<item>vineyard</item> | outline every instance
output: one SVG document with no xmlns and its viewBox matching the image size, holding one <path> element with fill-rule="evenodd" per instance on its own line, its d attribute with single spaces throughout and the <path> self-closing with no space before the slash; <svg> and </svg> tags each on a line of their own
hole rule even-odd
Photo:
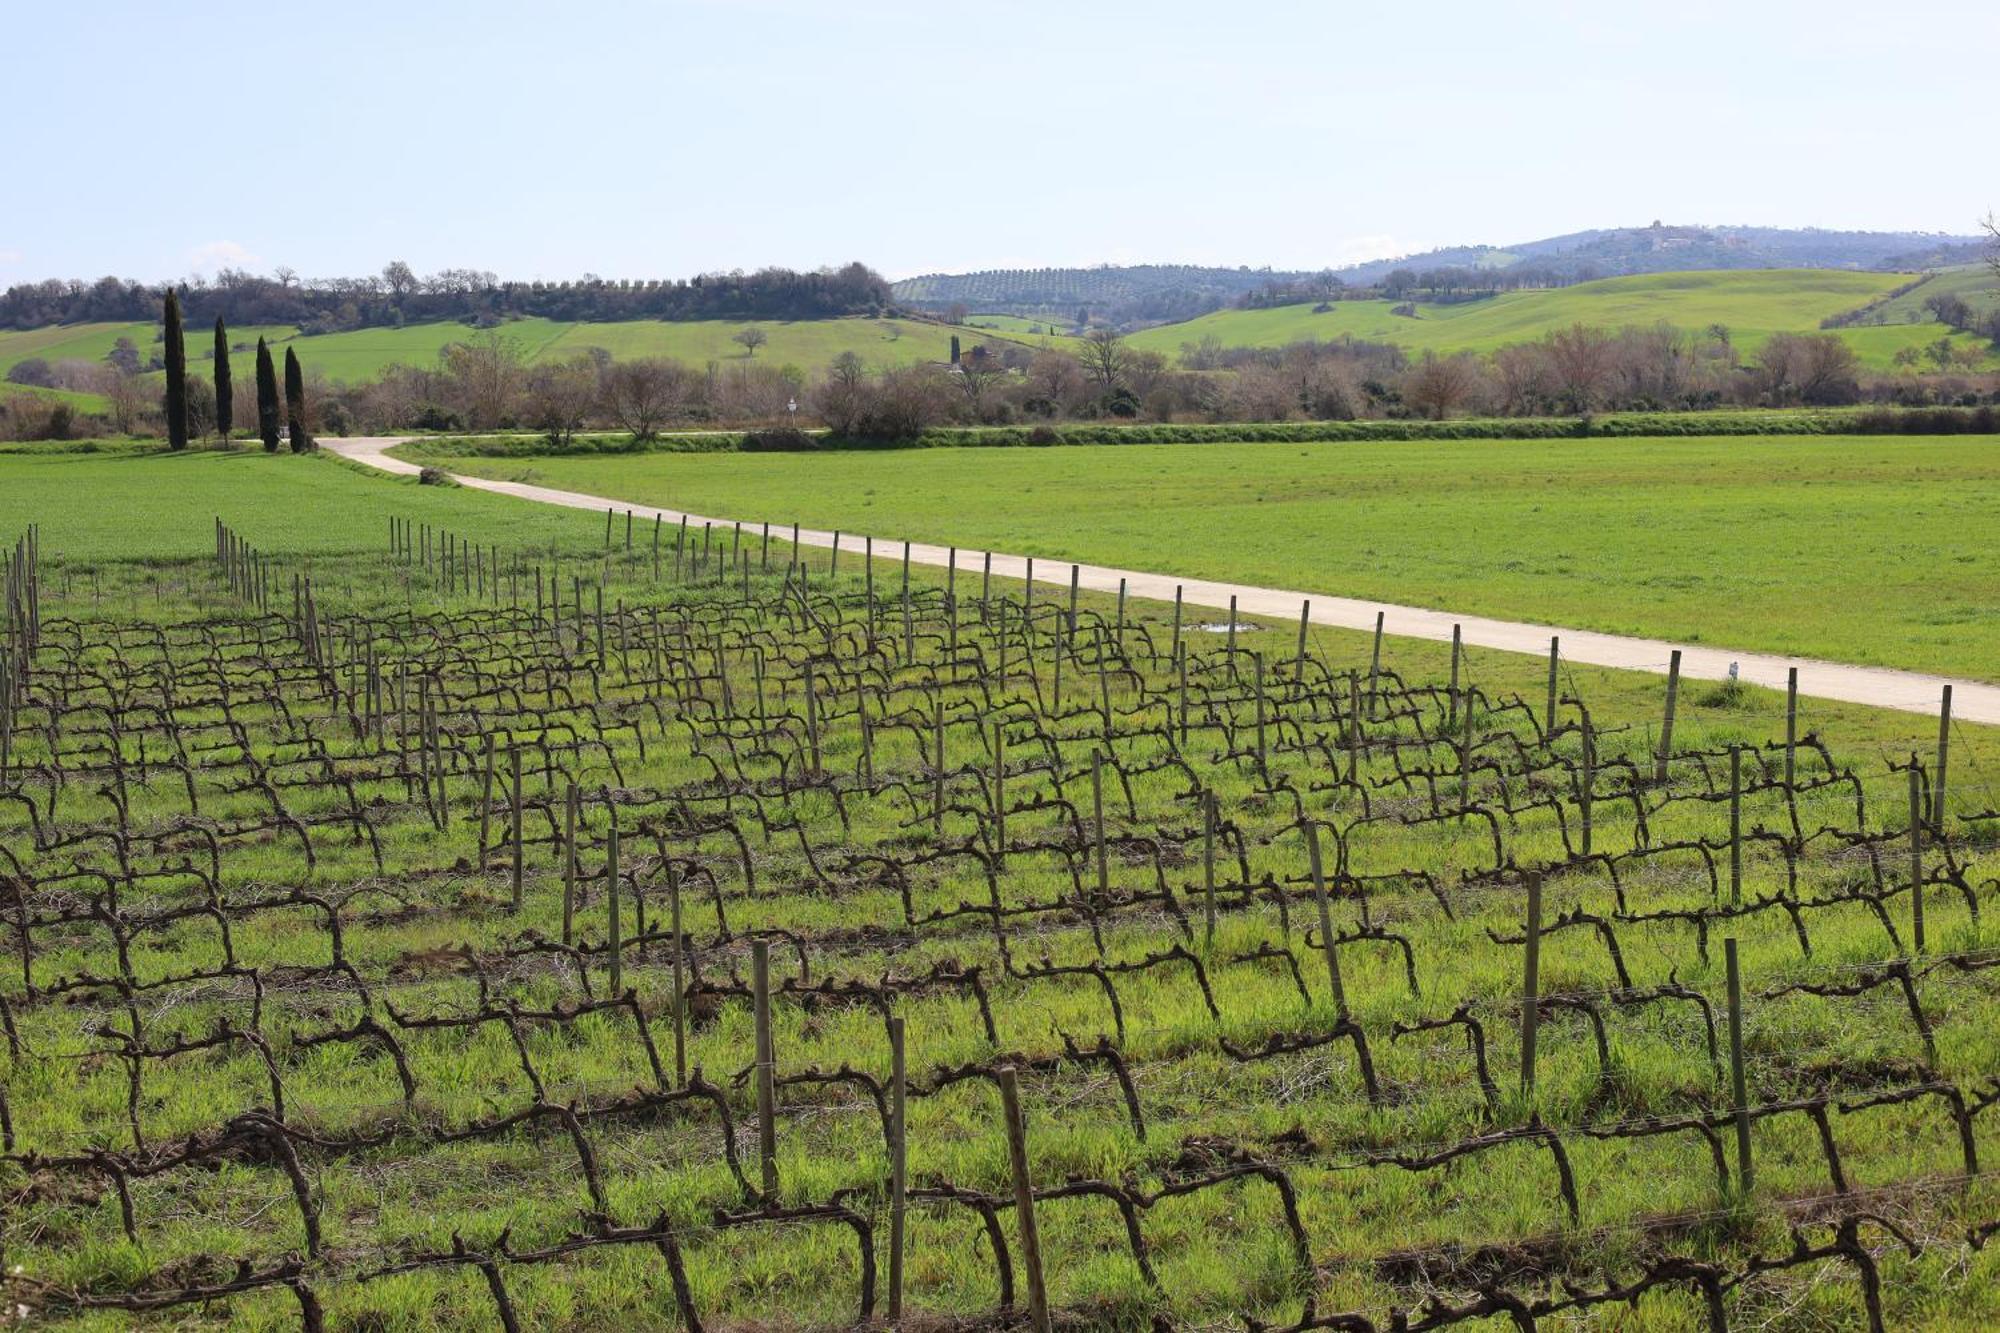
<svg viewBox="0 0 2000 1333">
<path fill-rule="evenodd" d="M 1948 700 L 1896 748 L 1821 733 L 1802 699 L 1716 716 L 1674 678 L 1601 698 L 1559 655 L 1491 680 L 1456 648 L 1419 672 L 1369 642 L 1076 592 L 1074 583 L 996 580 L 977 560 L 916 578 L 895 550 L 801 551 L 771 528 L 666 528 L 607 513 L 600 540 L 510 550 L 385 511 L 378 550 L 311 559 L 267 555 L 219 518 L 211 558 L 55 571 L 32 528 L 7 553 L 0 658 L 0 1270 L 0 1326 L 317 1328 L 1226 1326 L 1291 1330 L 1991 1326 L 2000 1222 L 2000 952 L 1986 923 L 2000 890 L 2000 805 Z"/>
</svg>

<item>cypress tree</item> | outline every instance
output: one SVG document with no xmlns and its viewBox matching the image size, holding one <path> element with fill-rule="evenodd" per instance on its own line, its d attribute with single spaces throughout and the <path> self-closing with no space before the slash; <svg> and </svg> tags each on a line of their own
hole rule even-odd
<svg viewBox="0 0 2000 1333">
<path fill-rule="evenodd" d="M 214 336 L 214 384 L 216 396 L 216 428 L 221 440 L 228 441 L 233 425 L 233 386 L 229 346 L 223 317 L 218 315 L 215 323 Z"/>
<path fill-rule="evenodd" d="M 961 355 L 960 337 L 954 333 L 950 339 L 950 363 L 956 365 L 960 363 Z"/>
<path fill-rule="evenodd" d="M 166 376 L 164 405 L 169 445 L 172 450 L 184 450 L 188 442 L 188 425 L 184 334 L 177 292 L 170 286 L 166 293 L 163 316 Z"/>
<path fill-rule="evenodd" d="M 285 401 L 291 450 L 295 453 L 307 452 L 316 447 L 305 426 L 305 404 L 302 372 L 294 349 L 288 346 L 285 363 Z"/>
<path fill-rule="evenodd" d="M 256 384 L 259 433 L 266 451 L 277 452 L 280 441 L 280 418 L 277 379 L 273 361 L 265 339 L 259 337 L 256 358 Z"/>
</svg>

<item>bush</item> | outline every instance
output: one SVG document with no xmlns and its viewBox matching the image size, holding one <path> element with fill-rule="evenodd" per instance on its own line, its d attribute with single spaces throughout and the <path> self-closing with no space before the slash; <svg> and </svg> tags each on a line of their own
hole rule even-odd
<svg viewBox="0 0 2000 1333">
<path fill-rule="evenodd" d="M 1027 434 L 1026 441 L 1028 445 L 1041 447 L 1054 446 L 1062 443 L 1062 435 L 1051 425 L 1042 424 L 1031 428 Z"/>
<path fill-rule="evenodd" d="M 441 469 L 426 466 L 422 468 L 419 474 L 419 485 L 448 487 L 457 485 L 455 479 Z"/>
<path fill-rule="evenodd" d="M 55 380 L 52 368 L 46 358 L 30 357 L 20 361 L 8 369 L 6 376 L 7 382 L 30 387 L 55 388 Z"/>
<path fill-rule="evenodd" d="M 820 446 L 819 438 L 794 427 L 780 427 L 744 432 L 737 447 L 744 452 L 800 452 L 817 450 Z"/>
</svg>

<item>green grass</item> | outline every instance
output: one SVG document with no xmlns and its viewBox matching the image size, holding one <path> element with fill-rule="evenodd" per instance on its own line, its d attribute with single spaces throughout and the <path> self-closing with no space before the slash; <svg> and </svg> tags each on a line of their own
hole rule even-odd
<svg viewBox="0 0 2000 1333">
<path fill-rule="evenodd" d="M 1176 445 L 789 455 L 691 454 L 451 460 L 457 469 L 740 519 L 777 521 L 1311 591 L 1695 642 L 2000 680 L 2000 442 L 1993 439 L 1736 438 L 1290 445 Z"/>
<path fill-rule="evenodd" d="M 429 1139 L 419 1125 L 462 1125 L 522 1108 L 528 1081 L 506 1030 L 404 1029 L 394 1015 L 461 1013 L 485 990 L 445 950 L 486 960 L 494 999 L 534 1012 L 584 998 L 579 968 L 528 943 L 559 938 L 562 859 L 551 841 L 563 782 L 585 791 L 579 940 L 603 940 L 606 904 L 595 871 L 614 794 L 634 891 L 659 930 L 663 885 L 647 857 L 668 853 L 713 879 L 690 879 L 689 930 L 705 976 L 748 975 L 746 934 L 810 940 L 815 981 L 918 975 L 948 961 L 983 969 L 998 1035 L 948 988 L 900 999 L 921 1083 L 948 1065 L 1060 1051 L 1114 1030 L 1104 993 L 1089 975 L 1026 979 L 1015 968 L 1132 961 L 1182 940 L 1169 915 L 1117 898 L 1165 885 L 1192 921 L 1222 1017 L 1211 1019 L 1185 965 L 1120 974 L 1125 1050 L 1149 1122 L 1143 1141 L 1101 1066 L 1022 1076 L 1033 1172 L 1130 1180 L 1144 1188 L 1220 1140 L 1283 1165 L 1297 1187 L 1323 1312 L 1419 1300 L 1378 1261 L 1406 1247 L 1495 1245 L 1483 1262 L 1513 1268 L 1507 1243 L 1557 1233 L 1580 1282 L 1657 1245 L 1734 1266 L 1790 1247 L 1778 1202 L 1834 1207 L 1812 1127 L 1799 1115 L 1758 1122 L 1759 1206 L 1690 1230 L 1646 1236 L 1649 1216 L 1717 1206 L 1705 1152 L 1692 1138 L 1570 1141 L 1581 1225 L 1566 1225 L 1547 1154 L 1521 1146 L 1475 1157 L 1457 1169 L 1353 1168 L 1344 1159 L 1477 1134 L 1487 1121 L 1463 1041 L 1452 1031 L 1393 1041 L 1391 1025 L 1467 1003 L 1485 1016 L 1499 1120 L 1525 1120 L 1514 1091 L 1519 895 L 1458 879 L 1490 859 L 1484 825 L 1406 823 L 1414 771 L 1449 760 L 1439 697 L 1367 725 L 1377 819 L 1360 819 L 1352 789 L 1328 788 L 1343 729 L 1318 698 L 1271 693 L 1274 783 L 1251 768 L 1250 710 L 1217 636 L 1195 634 L 1193 739 L 1170 751 L 1169 607 L 1129 607 L 1130 666 L 1099 685 L 1088 656 L 1114 608 L 1085 597 L 1066 707 L 1047 709 L 1056 622 L 1043 589 L 1032 677 L 965 678 L 996 646 L 963 581 L 962 651 L 946 665 L 937 572 L 916 570 L 917 661 L 866 628 L 850 550 L 837 582 L 814 550 L 812 625 L 762 576 L 753 602 L 653 577 L 643 537 L 635 558 L 602 552 L 602 516 L 420 487 L 318 458 L 0 452 L 0 539 L 40 522 L 48 641 L 17 733 L 13 770 L 59 836 L 32 838 L 25 800 L 0 803 L 0 837 L 33 874 L 77 878 L 13 895 L 19 910 L 59 915 L 0 973 L 19 1052 L 0 1044 L 15 1153 L 129 1150 L 129 1115 L 157 1148 L 266 1099 L 261 1059 L 241 1044 L 149 1061 L 142 1098 L 114 1053 L 128 1014 L 152 1046 L 258 1024 L 284 1076 L 288 1123 L 329 1139 L 379 1127 L 382 1146 L 355 1154 L 300 1148 L 327 1251 L 306 1274 L 334 1329 L 413 1330 L 495 1324 L 476 1272 L 357 1280 L 415 1250 L 487 1247 L 507 1228 L 519 1251 L 554 1244 L 589 1206 L 568 1136 L 524 1128 L 489 1143 Z M 165 1269 L 176 1284 L 263 1267 L 304 1246 L 283 1175 L 252 1152 L 216 1170 L 168 1170 L 130 1185 L 143 1245 L 97 1179 L 10 1163 L 6 1296 L 60 1329 L 299 1327 L 298 1305 L 281 1288 L 143 1318 L 74 1314 L 46 1294 L 117 1291 Z M 854 1244 L 837 1225 L 711 1230 L 714 1209 L 746 1206 L 723 1164 L 711 1114 L 590 1115 L 583 1130 L 617 1226 L 666 1216 L 681 1228 L 693 1291 L 711 1328 L 845 1328 L 853 1318 Z M 1256 1182 L 1187 1196 L 1144 1214 L 1161 1288 L 1139 1278 L 1103 1200 L 1048 1201 L 1037 1210 L 1054 1301 L 1081 1325 L 1138 1329 L 1296 1320 L 1300 1312 L 1272 1190 Z M 1747 1034 L 1753 1097 L 1865 1090 L 1869 1079 L 1909 1082 L 1919 1044 L 1895 995 L 1765 1000 L 1760 992 L 1898 951 L 1860 905 L 1814 906 L 1811 957 L 1784 912 L 1730 923 L 1752 994 Z M 1615 1098 L 1598 1105 L 1590 1030 L 1574 1012 L 1544 1016 L 1535 1108 L 1551 1126 L 1712 1111 L 1727 1104 L 1697 1021 L 1659 1010 L 1605 1011 Z M 1294 819 L 1304 811 L 1343 830 L 1341 868 L 1357 876 L 1435 875 L 1454 910 L 1400 878 L 1372 880 L 1365 911 L 1344 886 L 1329 915 L 1348 931 L 1368 922 L 1410 940 L 1422 992 L 1412 995 L 1392 947 L 1344 945 L 1341 965 L 1389 1095 L 1378 1108 L 1360 1097 L 1344 1043 L 1265 1062 L 1226 1059 L 1217 1040 L 1322 1031 L 1333 1021 Z M 1929 1242 L 1923 1256 L 1879 1255 L 1891 1327 L 1990 1328 L 2000 1318 L 2000 1256 L 1963 1243 L 1966 1227 L 1995 1216 L 1990 1181 L 1935 1196 L 1893 1196 L 1881 1206 Z M 390 513 L 607 585 L 606 608 L 645 608 L 596 639 L 588 612 L 533 627 L 381 553 Z M 672 1323 L 664 1265 L 652 1250 L 586 1252 L 548 1264 L 507 1264 L 504 1281 L 525 1328 L 662 1328 Z M 848 1196 L 878 1219 L 885 1162 L 872 1104 L 852 1089 L 789 1087 L 775 1123 L 788 1203 Z M 391 681 L 420 672 L 438 709 L 453 817 L 435 827 L 408 789 L 400 708 L 380 737 L 356 734 L 328 688 L 352 689 L 358 611 L 379 616 L 365 631 Z M 874 875 L 866 856 L 907 856 L 929 839 L 924 726 L 934 702 L 948 708 L 950 800 L 940 843 L 978 846 L 983 735 L 995 711 L 1012 717 L 1009 852 L 997 873 L 970 857 L 909 866 L 904 885 Z M 1005 1196 L 1008 1174 L 995 1097 L 979 1080 L 910 1105 L 911 1176 Z M 521 1024 L 551 1102 L 598 1108 L 651 1079 L 624 1015 Z M 315 579 L 337 666 L 310 668 L 293 640 L 282 583 L 265 618 L 225 595 L 207 559 L 211 512 Z M 978 1226 L 963 1209 L 913 1209 L 909 1291 L 923 1319 L 988 1313 L 994 1276 Z M 1832 1118 L 1851 1180 L 1864 1187 L 1956 1169 L 1957 1137 L 1937 1106 L 1900 1105 Z M 779 1071 L 888 1068 L 882 1017 L 865 1005 L 786 994 L 773 1005 Z M 1871 828 L 1894 828 L 1904 788 L 1883 760 L 1930 745 L 1933 724 L 1913 716 L 1807 701 L 1806 725 L 1863 775 Z M 1550 878 L 1545 912 L 1714 908 L 1717 900 L 1686 850 L 1609 878 L 1583 863 Z M 1606 791 L 1647 756 L 1662 686 L 1656 677 L 1590 669 L 1568 672 L 1566 717 L 1586 700 Z M 1920 983 L 1937 1035 L 1936 1076 L 1975 1093 L 1997 1065 L 1994 973 L 1940 974 Z M 485 735 L 527 748 L 528 857 L 523 910 L 507 910 L 506 856 L 478 860 L 478 758 Z M 1859 1327 L 1856 1276 L 1841 1264 L 1778 1274 L 1728 1296 L 1731 1327 Z M 1688 690 L 1680 699 L 1678 747 L 1764 746 L 1783 734 L 1783 699 L 1763 691 Z M 1683 920 L 1620 923 L 1619 938 L 1640 987 L 1673 979 L 1715 997 L 1723 970 Z M 1994 846 L 1964 835 L 1956 849 L 1986 915 L 1940 882 L 1931 900 L 1932 950 L 1991 947 Z M 1650 811 L 1653 844 L 1724 846 L 1727 819 L 1699 765 L 1675 765 L 1675 799 Z M 1213 948 L 1201 941 L 1199 838 L 1189 783 L 1213 792 L 1244 843 L 1221 863 L 1224 904 Z M 1547 789 L 1480 776 L 1477 797 L 1522 802 L 1503 824 L 1522 865 L 1562 854 Z M 1091 755 L 1105 749 L 1133 774 L 1107 787 L 1107 898 L 1085 895 L 1076 810 L 1088 811 Z M 748 1007 L 732 998 L 691 1033 L 690 1063 L 727 1085 L 750 1062 Z M 818 664 L 818 734 L 839 787 L 778 794 L 782 762 L 797 755 L 802 670 Z M 1613 984 L 1605 949 L 1587 928 L 1544 939 L 1545 993 Z M 420 1086 L 406 1117 L 388 1061 L 358 1045 L 305 1047 L 292 1040 L 374 1015 L 397 1035 Z M 671 1069 L 671 949 L 628 945 L 624 968 Z M 1683 1287 L 1564 1326 L 1681 1333 L 1705 1325 Z M 1990 808 L 1996 732 L 1963 726 L 1954 737 L 1955 809 Z M 982 917 L 907 924 L 902 890 L 917 914 L 988 902 L 1072 907 L 1018 919 L 1011 970 Z M 1466 676 L 1489 696 L 1540 702 L 1540 659 L 1472 652 Z M 319 910 L 303 903 L 240 911 L 293 887 L 342 906 L 344 960 L 369 989 L 305 971 L 329 961 Z M 1798 886 L 1808 900 L 1852 892 L 1861 861 L 1822 841 Z M 697 670 L 733 680 L 732 705 L 713 676 L 654 674 L 642 638 L 702 642 Z M 1382 665 L 1407 680 L 1443 682 L 1447 650 L 1391 638 Z M 223 937 L 202 909 L 237 907 L 230 955 L 265 987 L 184 979 L 223 961 Z M 1368 637 L 1316 633 L 1308 648 L 1327 671 L 1366 671 Z M 1746 848 L 1746 899 L 1779 892 L 1787 871 L 1769 838 Z M 1481 716 L 1477 733 L 1496 756 L 1541 745 L 1520 714 Z M 1854 825 L 1845 785 L 1806 793 L 1805 828 Z M 136 877 L 116 898 L 124 934 L 79 907 L 129 859 Z M 866 687 L 883 781 L 862 782 L 853 690 Z M 1640 837 L 1625 800 L 1597 806 L 1599 850 Z M 316 862 L 269 821 L 273 791 L 312 825 Z M 1283 968 L 1231 956 L 1281 941 L 1306 963 L 1303 1001 Z M 140 999 L 103 985 L 28 997 L 23 978 L 47 985 L 131 973 Z M 1294 642 L 1286 625 L 1242 631 L 1283 672 Z M 1745 801 L 1752 829 L 1784 827 L 1784 798 L 1761 789 Z M 357 799 L 383 841 L 379 868 L 342 813 Z M 114 653 L 98 621 L 182 627 L 158 639 L 136 632 Z M 1100 739 L 1092 699 L 1104 687 L 1122 712 L 1115 740 Z M 38 725 L 56 693 L 117 697 Z M 164 710 L 151 668 L 166 643 L 179 659 Z M 728 1093 L 753 1176 L 747 1088 Z M 1973 1122 L 1984 1161 L 2000 1149 L 1990 1110 Z M 1063 524 L 1073 510 L 1046 490 L 1026 497 Z M 213 897 L 193 870 L 221 844 Z M 166 710 L 192 731 L 181 749 L 158 726 Z M 780 985 L 797 976 L 789 945 L 773 948 Z M 1566 762 L 1580 753 L 1574 731 L 1554 742 Z M 48 782 L 47 746 L 72 770 Z"/>
<path fill-rule="evenodd" d="M 968 327 L 994 330 L 1000 332 L 1034 337 L 1047 336 L 1060 336 L 1051 326 L 1052 320 L 1004 313 L 974 313 L 967 316 L 965 322 Z"/>
<path fill-rule="evenodd" d="M 1503 293 L 1491 299 L 1454 305 L 1417 304 L 1415 317 L 1390 314 L 1396 303 L 1385 301 L 1341 301 L 1321 315 L 1306 303 L 1261 310 L 1227 310 L 1134 334 L 1129 341 L 1135 347 L 1176 355 L 1182 345 L 1212 334 L 1228 346 L 1278 347 L 1302 339 L 1334 340 L 1344 336 L 1392 343 L 1411 351 L 1486 352 L 1578 323 L 1610 328 L 1664 322 L 1696 332 L 1718 323 L 1727 326 L 1736 345 L 1749 355 L 1774 331 L 1815 332 L 1823 319 L 1862 305 L 1910 279 L 1907 275 L 1818 270 L 1759 270 L 1661 274 L 1605 279 L 1556 290 Z M 1879 329 L 1841 331 L 1870 369 L 1886 370 L 1901 341 L 1885 337 Z M 1925 337 L 1913 332 L 1905 337 L 1919 345 L 1936 337 L 1934 330 Z"/>
<path fill-rule="evenodd" d="M 171 453 L 156 445 L 103 445 L 98 453 L 39 445 L 0 448 L 0 533 L 8 542 L 30 522 L 40 522 L 48 559 L 93 563 L 111 560 L 181 561 L 212 551 L 211 518 L 220 516 L 271 554 L 323 556 L 378 548 L 386 539 L 386 512 L 452 528 L 475 540 L 535 545 L 602 534 L 603 518 L 517 502 L 463 488 L 426 487 L 325 456 L 268 455 L 252 447 Z"/>
<path fill-rule="evenodd" d="M 101 322 L 20 330 L 0 330 L 0 375 L 22 360 L 40 356 L 52 364 L 70 358 L 102 363 L 121 336 L 132 340 L 143 366 L 162 353 L 157 322 L 125 323 Z M 254 342 L 261 336 L 276 342 L 293 336 L 297 331 L 290 326 L 239 326 L 228 330 L 232 348 L 246 349 L 232 352 L 232 367 L 253 367 Z M 212 355 L 212 329 L 203 326 L 186 329 L 190 370 L 206 376 Z"/>
<path fill-rule="evenodd" d="M 1988 313 L 2000 304 L 2000 278 L 1985 264 L 1952 266 L 1930 274 L 1916 288 L 1884 303 L 1877 312 L 1889 324 L 1935 324 L 1935 317 L 1923 304 L 1933 296 L 1946 294 L 1957 295 L 1980 313 Z"/>
<path fill-rule="evenodd" d="M 965 344 L 1013 335 L 912 320 L 855 318 L 801 321 L 554 321 L 535 317 L 506 321 L 496 332 L 517 341 L 529 361 L 569 358 L 599 346 L 620 359 L 664 355 L 699 366 L 707 361 L 744 362 L 750 358 L 732 336 L 748 326 L 762 329 L 769 341 L 755 353 L 756 362 L 818 371 L 842 352 L 853 351 L 874 368 L 948 359 L 950 335 L 956 331 Z M 231 330 L 231 342 L 253 344 L 259 335 L 270 338 L 281 357 L 284 344 L 294 347 L 308 372 L 347 382 L 373 378 L 390 363 L 432 368 L 443 346 L 476 336 L 478 331 L 461 322 L 447 321 L 307 336 L 290 327 L 249 327 Z M 24 358 L 102 360 L 120 336 L 132 338 L 144 363 L 158 351 L 156 323 L 93 323 L 20 331 L 0 331 L 0 375 Z M 210 344 L 207 329 L 189 329 L 190 367 L 204 375 Z"/>
</svg>

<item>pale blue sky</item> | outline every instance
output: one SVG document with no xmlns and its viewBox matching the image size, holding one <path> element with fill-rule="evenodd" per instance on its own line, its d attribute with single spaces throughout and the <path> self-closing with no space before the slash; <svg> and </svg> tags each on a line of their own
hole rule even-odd
<svg viewBox="0 0 2000 1333">
<path fill-rule="evenodd" d="M 9 5 L 0 62 L 13 128 L 0 185 L 0 284 L 47 276 L 168 278 L 229 263 L 317 276 L 374 272 L 387 262 L 491 269 L 509 277 L 667 277 L 768 263 L 807 267 L 859 258 L 894 276 L 936 270 L 1158 260 L 1310 268 L 1464 242 L 1504 243 L 1593 226 L 1669 221 L 1965 231 L 2000 198 L 1991 127 L 2000 3 L 1641 3 L 1236 4 L 1081 0 L 615 3 L 599 0 L 163 4 L 98 0 Z"/>
</svg>

